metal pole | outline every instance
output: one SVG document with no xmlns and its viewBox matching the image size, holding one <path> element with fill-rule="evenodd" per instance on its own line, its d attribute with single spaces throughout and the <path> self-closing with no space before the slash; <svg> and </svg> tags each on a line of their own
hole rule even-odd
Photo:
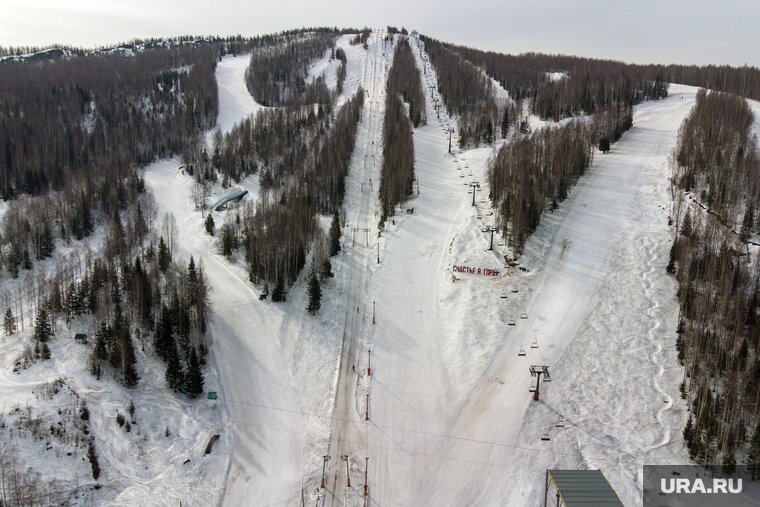
<svg viewBox="0 0 760 507">
<path fill-rule="evenodd" d="M 342 455 L 340 458 L 346 462 L 347 478 L 347 483 L 349 488 L 351 487 L 349 465 L 348 455 Z"/>
<path fill-rule="evenodd" d="M 534 395 L 534 399 L 535 401 L 539 401 L 539 396 L 540 380 L 541 372 L 537 372 L 536 387 L 536 389 Z"/>
<path fill-rule="evenodd" d="M 326 477 L 326 468 L 327 462 L 332 458 L 328 455 L 324 455 L 326 456 L 323 456 L 324 461 L 323 462 L 323 470 L 322 483 L 321 487 L 325 489 Z"/>
<path fill-rule="evenodd" d="M 365 477 L 364 494 L 366 498 L 368 495 L 368 463 L 369 457 L 365 457 Z"/>
<path fill-rule="evenodd" d="M 548 487 L 549 482 L 549 478 L 548 469 L 546 469 L 545 488 L 545 492 L 544 507 L 547 507 Z"/>
<path fill-rule="evenodd" d="M 368 365 L 367 374 L 370 375 L 371 375 L 371 349 L 369 349 L 368 354 Z"/>
<path fill-rule="evenodd" d="M 364 420 L 368 421 L 369 419 L 368 413 L 369 405 L 369 394 L 366 395 L 367 400 L 366 413 L 366 419 Z"/>
<path fill-rule="evenodd" d="M 379 246 L 379 241 L 377 244 L 377 251 L 378 249 L 377 256 L 377 262 L 379 265 L 380 261 L 380 257 Z M 374 303 L 373 304 L 374 306 Z"/>
<path fill-rule="evenodd" d="M 374 325 L 375 323 L 375 303 L 373 300 L 373 316 L 372 321 Z"/>
</svg>

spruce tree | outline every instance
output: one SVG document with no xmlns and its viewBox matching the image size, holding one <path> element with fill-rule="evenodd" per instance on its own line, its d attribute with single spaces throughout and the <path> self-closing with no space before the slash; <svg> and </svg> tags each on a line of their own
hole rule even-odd
<svg viewBox="0 0 760 507">
<path fill-rule="evenodd" d="M 501 128 L 501 132 L 502 138 L 506 138 L 509 130 L 509 108 L 508 105 L 505 109 L 502 121 Z"/>
<path fill-rule="evenodd" d="M 307 309 L 313 316 L 321 308 L 321 288 L 319 280 L 316 274 L 316 271 L 312 270 L 308 284 L 309 301 Z"/>
<path fill-rule="evenodd" d="M 42 342 L 40 348 L 40 350 L 38 356 L 40 360 L 46 360 L 51 358 L 51 352 L 47 343 L 46 342 Z"/>
<path fill-rule="evenodd" d="M 191 256 L 188 266 L 188 276 L 187 280 L 188 300 L 189 304 L 192 305 L 196 303 L 198 295 L 198 276 L 193 256 Z"/>
<path fill-rule="evenodd" d="M 48 317 L 47 305 L 42 305 L 38 311 L 35 323 L 34 336 L 36 341 L 44 343 L 48 341 L 52 335 L 52 331 Z"/>
<path fill-rule="evenodd" d="M 194 344 L 190 350 L 187 372 L 187 390 L 190 395 L 194 397 L 202 393 L 204 385 L 204 376 L 201 369 L 200 360 Z"/>
<path fill-rule="evenodd" d="M 163 272 L 165 272 L 171 262 L 171 259 L 169 251 L 162 236 L 159 241 L 158 252 L 158 263 L 159 269 Z"/>
<path fill-rule="evenodd" d="M 124 343 L 124 348 L 122 352 L 122 360 L 123 368 L 122 372 L 123 376 L 123 382 L 126 387 L 134 387 L 138 384 L 140 377 L 136 368 L 136 359 L 134 347 L 131 337 L 129 335 Z"/>
<path fill-rule="evenodd" d="M 690 209 L 687 209 L 687 211 L 682 222 L 681 233 L 684 237 L 690 238 L 692 236 L 693 232 L 692 218 L 691 217 Z"/>
<path fill-rule="evenodd" d="M 167 357 L 170 349 L 174 347 L 174 341 L 172 319 L 171 311 L 164 304 L 162 307 L 154 338 L 154 348 L 156 353 L 165 361 L 167 361 Z"/>
<path fill-rule="evenodd" d="M 177 391 L 178 387 L 184 380 L 184 372 L 182 364 L 180 360 L 176 345 L 173 343 L 168 352 L 167 363 L 165 374 L 165 381 L 167 382 L 167 386 L 175 392 Z"/>
<path fill-rule="evenodd" d="M 599 144 L 599 149 L 605 154 L 609 152 L 611 148 L 609 138 L 608 140 L 607 136 L 604 136 L 600 139 Z"/>
<path fill-rule="evenodd" d="M 209 212 L 206 219 L 205 224 L 205 230 L 209 235 L 213 236 L 214 234 L 215 225 L 213 217 L 211 213 Z"/>
<path fill-rule="evenodd" d="M 4 330 L 6 335 L 10 335 L 16 333 L 17 328 L 16 325 L 16 320 L 10 307 L 8 307 L 4 319 Z"/>
</svg>

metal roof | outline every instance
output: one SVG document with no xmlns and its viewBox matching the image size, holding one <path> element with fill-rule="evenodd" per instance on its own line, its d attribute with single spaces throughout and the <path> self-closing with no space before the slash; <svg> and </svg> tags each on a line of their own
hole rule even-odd
<svg viewBox="0 0 760 507">
<path fill-rule="evenodd" d="M 564 504 L 568 507 L 624 507 L 619 497 L 600 470 L 547 470 L 548 474 L 551 478 Z"/>
<path fill-rule="evenodd" d="M 240 198 L 248 193 L 248 190 L 240 188 L 234 188 L 222 197 L 210 207 L 212 210 L 217 211 L 228 202 L 232 200 Z"/>
</svg>

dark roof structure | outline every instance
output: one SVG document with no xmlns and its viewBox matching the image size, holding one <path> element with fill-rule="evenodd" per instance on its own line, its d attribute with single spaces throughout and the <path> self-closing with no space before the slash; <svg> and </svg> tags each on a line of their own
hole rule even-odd
<svg viewBox="0 0 760 507">
<path fill-rule="evenodd" d="M 546 470 L 545 505 L 546 507 L 550 482 L 554 485 L 557 494 L 565 507 L 624 507 L 619 497 L 600 470 Z"/>
</svg>

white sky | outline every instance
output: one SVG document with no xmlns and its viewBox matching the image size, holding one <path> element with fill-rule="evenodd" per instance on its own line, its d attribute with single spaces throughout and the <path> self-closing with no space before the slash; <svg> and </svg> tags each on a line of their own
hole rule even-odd
<svg viewBox="0 0 760 507">
<path fill-rule="evenodd" d="M 308 1 L 210 0 L 0 0 L 0 46 L 63 44 L 85 47 L 109 45 L 137 38 L 183 35 L 255 35 L 308 26 L 369 27 L 404 26 L 441 40 L 483 49 L 515 54 L 528 51 L 569 54 L 639 63 L 722 64 L 760 66 L 760 3 L 756 0 L 521 0 L 472 1 L 432 0 L 366 0 L 359 2 L 340 0 Z"/>
</svg>

